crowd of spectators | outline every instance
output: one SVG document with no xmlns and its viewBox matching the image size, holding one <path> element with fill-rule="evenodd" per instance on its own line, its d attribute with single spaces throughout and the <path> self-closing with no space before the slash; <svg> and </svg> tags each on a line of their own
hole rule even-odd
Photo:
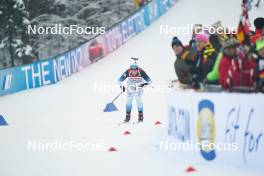
<svg viewBox="0 0 264 176">
<path fill-rule="evenodd" d="M 194 30 L 192 36 L 188 45 L 183 45 L 182 41 L 177 37 L 173 37 L 171 46 L 177 58 L 174 64 L 176 74 L 180 83 L 186 85 L 190 88 L 199 89 L 205 85 L 220 85 L 223 90 L 230 91 L 257 91 L 264 92 L 264 18 L 260 17 L 254 20 L 255 31 L 250 31 L 248 37 L 250 42 L 241 42 L 239 39 L 237 34 L 231 34 L 219 31 L 215 33 L 209 34 L 204 31 Z M 221 22 L 218 22 L 211 26 L 217 29 L 219 27 L 223 28 Z M 198 27 L 201 28 L 202 24 L 196 24 L 194 29 Z"/>
</svg>

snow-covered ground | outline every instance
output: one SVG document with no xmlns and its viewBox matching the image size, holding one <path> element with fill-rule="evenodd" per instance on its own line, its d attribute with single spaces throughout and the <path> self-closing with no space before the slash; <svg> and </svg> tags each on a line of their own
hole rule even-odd
<svg viewBox="0 0 264 176">
<path fill-rule="evenodd" d="M 150 27 L 131 40 L 115 52 L 84 70 L 57 84 L 6 96 L 0 98 L 0 112 L 6 119 L 10 126 L 0 127 L 0 175 L 7 176 L 56 176 L 60 175 L 67 176 L 81 176 L 94 175 L 98 176 L 123 175 L 131 176 L 140 175 L 166 176 L 191 174 L 184 171 L 189 166 L 193 166 L 198 170 L 191 175 L 227 175 L 231 174 L 242 175 L 262 175 L 264 174 L 233 167 L 213 166 L 201 165 L 193 161 L 183 161 L 177 157 L 177 153 L 160 151 L 158 147 L 159 142 L 167 137 L 166 119 L 167 119 L 166 93 L 149 92 L 144 94 L 145 114 L 145 123 L 136 125 L 131 124 L 118 126 L 119 122 L 124 121 L 125 95 L 115 102 L 121 111 L 110 113 L 103 113 L 102 111 L 107 102 L 111 100 L 118 92 L 118 90 L 108 93 L 99 93 L 94 90 L 94 83 L 114 85 L 118 78 L 129 65 L 131 56 L 140 57 L 139 65 L 145 69 L 152 79 L 154 84 L 167 84 L 168 80 L 176 78 L 173 68 L 174 56 L 170 47 L 172 35 L 159 35 L 160 25 L 178 26 L 196 23 L 211 24 L 220 19 L 226 26 L 236 26 L 239 18 L 241 0 L 224 0 L 220 1 L 214 0 L 179 0 L 177 4 Z M 28 146 L 29 141 L 44 142 L 67 142 L 94 143 L 103 144 L 103 150 L 99 151 L 29 151 Z M 251 17 L 264 16 L 263 4 L 260 9 L 255 9 L 249 13 Z M 190 36 L 178 35 L 186 43 Z M 118 148 L 116 152 L 107 152 L 110 147 Z M 138 117 L 134 108 L 132 121 Z M 128 130 L 133 134 L 126 136 L 122 134 Z M 157 120 L 161 121 L 162 125 L 153 125 Z"/>
</svg>

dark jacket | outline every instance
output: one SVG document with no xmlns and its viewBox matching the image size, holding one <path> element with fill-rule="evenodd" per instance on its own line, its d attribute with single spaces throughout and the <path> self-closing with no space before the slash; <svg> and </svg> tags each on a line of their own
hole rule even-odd
<svg viewBox="0 0 264 176">
<path fill-rule="evenodd" d="M 185 47 L 181 55 L 177 56 L 177 58 L 175 62 L 174 61 L 174 66 L 176 74 L 180 83 L 184 84 L 188 84 L 190 82 L 191 78 L 190 70 L 195 66 L 196 53 L 195 52 L 192 47 Z"/>
<path fill-rule="evenodd" d="M 217 56 L 217 53 L 213 47 L 209 42 L 201 52 L 197 53 L 196 63 L 195 68 L 193 68 L 190 73 L 198 79 L 196 81 L 200 82 L 204 80 L 209 72 L 212 70 Z"/>
<path fill-rule="evenodd" d="M 213 48 L 219 53 L 222 47 L 222 46 L 216 34 L 212 34 L 212 36 L 211 34 L 209 38 L 211 45 L 212 43 Z"/>
</svg>

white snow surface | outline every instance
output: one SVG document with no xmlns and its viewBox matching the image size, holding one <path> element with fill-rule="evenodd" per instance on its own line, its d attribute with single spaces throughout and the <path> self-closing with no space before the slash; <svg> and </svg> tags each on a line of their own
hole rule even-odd
<svg viewBox="0 0 264 176">
<path fill-rule="evenodd" d="M 130 124 L 118 126 L 119 122 L 123 121 L 125 113 L 125 95 L 121 96 L 115 103 L 120 111 L 109 113 L 103 113 L 102 111 L 107 102 L 118 94 L 118 90 L 108 93 L 99 93 L 94 91 L 94 83 L 115 85 L 119 76 L 129 67 L 131 56 L 140 57 L 139 65 L 150 75 L 154 84 L 167 84 L 168 80 L 175 79 L 173 64 L 175 58 L 170 46 L 172 35 L 159 35 L 160 25 L 178 26 L 197 23 L 210 24 L 220 20 L 227 26 L 236 26 L 241 12 L 240 6 L 241 0 L 224 0 L 220 1 L 214 0 L 179 0 L 177 4 L 148 28 L 116 51 L 105 58 L 90 66 L 84 70 L 57 84 L 10 95 L 0 98 L 0 112 L 5 118 L 9 125 L 4 127 L 0 126 L 0 175 L 5 176 L 89 176 L 93 175 L 100 176 L 119 176 L 124 175 L 128 176 L 143 175 L 161 176 L 190 175 L 248 175 L 262 175 L 264 174 L 240 168 L 199 164 L 194 161 L 186 161 L 182 158 L 177 157 L 177 153 L 160 151 L 158 147 L 160 141 L 167 138 L 167 114 L 166 93 L 145 92 L 144 97 L 144 112 L 145 120 L 143 124 L 135 125 Z M 63 142 L 104 143 L 104 151 L 76 151 L 28 151 L 28 144 L 30 142 L 51 142 L 58 141 Z M 251 20 L 258 16 L 264 16 L 263 6 L 258 9 L 253 9 L 250 13 Z M 185 169 L 190 165 L 196 168 L 197 172 L 186 173 Z M 178 35 L 185 44 L 191 37 L 185 35 Z M 117 147 L 117 152 L 107 152 L 109 147 Z M 134 107 L 132 121 L 137 120 L 137 113 Z M 122 133 L 128 130 L 133 134 L 125 136 Z M 157 120 L 162 121 L 161 125 L 153 125 Z"/>
</svg>

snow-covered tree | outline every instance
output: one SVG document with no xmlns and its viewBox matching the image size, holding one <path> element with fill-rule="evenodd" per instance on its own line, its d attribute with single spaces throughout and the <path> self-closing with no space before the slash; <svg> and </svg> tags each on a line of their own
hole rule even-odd
<svg viewBox="0 0 264 176">
<path fill-rule="evenodd" d="M 73 24 L 81 26 L 109 27 L 121 20 L 133 12 L 136 8 L 133 3 L 133 0 L 52 0 L 0 0 L 0 69 L 3 65 L 12 66 L 30 62 L 34 58 L 48 58 L 59 54 L 69 50 L 70 49 L 78 46 L 91 38 L 93 35 L 79 35 L 75 34 L 71 35 L 28 35 L 26 32 L 27 25 L 48 26 L 52 26 L 56 24 L 60 24 L 63 26 L 68 26 Z"/>
<path fill-rule="evenodd" d="M 0 27 L 1 28 L 0 43 L 2 44 L 2 48 L 7 49 L 8 47 L 8 56 L 4 56 L 10 58 L 11 63 L 11 67 L 16 65 L 15 61 L 20 62 L 22 58 L 23 60 L 24 55 L 30 53 L 31 47 L 25 42 L 27 42 L 27 38 L 25 34 L 25 26 L 29 23 L 27 10 L 26 12 L 25 7 L 25 5 L 23 0 L 7 0 L 3 1 L 0 1 L 0 22 L 1 20 Z"/>
</svg>

